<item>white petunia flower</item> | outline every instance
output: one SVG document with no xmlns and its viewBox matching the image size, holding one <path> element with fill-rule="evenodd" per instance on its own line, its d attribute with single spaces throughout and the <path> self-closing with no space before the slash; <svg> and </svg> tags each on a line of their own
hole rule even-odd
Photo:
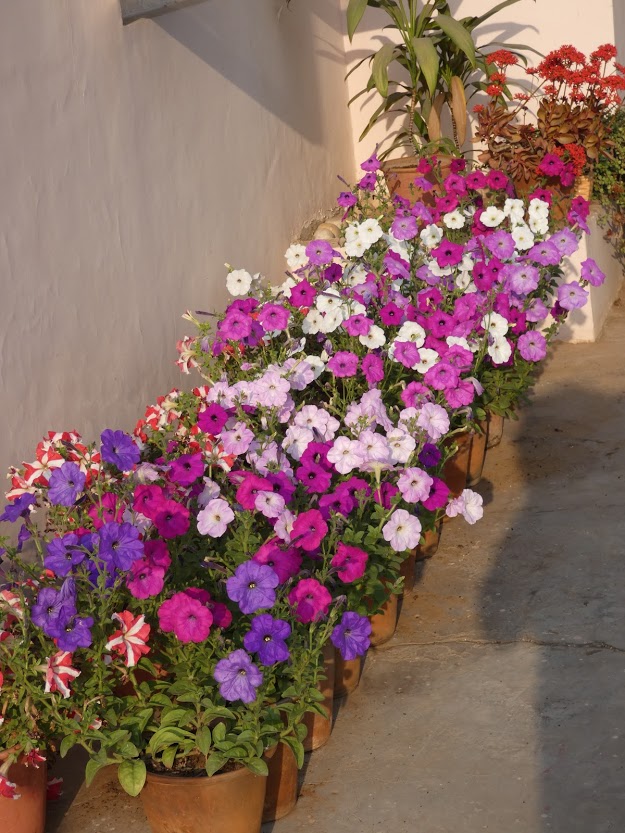
<svg viewBox="0 0 625 833">
<path fill-rule="evenodd" d="M 346 285 L 353 288 L 366 282 L 367 280 L 367 270 L 360 263 L 353 268 L 346 271 L 343 280 Z"/>
<path fill-rule="evenodd" d="M 529 221 L 529 228 L 534 234 L 545 235 L 549 232 L 549 222 L 547 217 L 539 215 L 530 216 Z"/>
<path fill-rule="evenodd" d="M 511 235 L 515 243 L 516 248 L 521 251 L 529 250 L 534 245 L 535 239 L 534 235 L 528 226 L 524 223 L 516 226 L 512 229 Z"/>
<path fill-rule="evenodd" d="M 359 224 L 359 228 L 360 238 L 364 241 L 368 248 L 383 237 L 384 233 L 382 227 L 376 218 L 370 218 Z"/>
<path fill-rule="evenodd" d="M 426 247 L 431 249 L 437 247 L 443 236 L 443 230 L 435 224 L 430 224 L 425 226 L 420 233 L 420 239 Z"/>
<path fill-rule="evenodd" d="M 311 355 L 307 355 L 305 361 L 312 369 L 316 380 L 324 371 L 325 369 L 325 363 L 322 359 L 317 356 Z"/>
<path fill-rule="evenodd" d="M 421 347 L 424 344 L 426 335 L 425 330 L 418 323 L 410 321 L 406 321 L 400 328 L 394 340 L 398 342 L 405 342 L 412 341 L 417 347 Z"/>
<path fill-rule="evenodd" d="M 243 296 L 248 293 L 252 283 L 252 276 L 248 271 L 241 269 L 230 271 L 226 279 L 226 283 L 228 291 L 232 296 Z"/>
<path fill-rule="evenodd" d="M 504 338 L 502 337 L 508 332 L 509 324 L 505 317 L 495 312 L 490 312 L 482 318 L 481 325 L 494 339 Z"/>
<path fill-rule="evenodd" d="M 361 344 L 371 349 L 382 347 L 386 343 L 386 338 L 383 329 L 377 325 L 372 325 L 366 335 L 361 335 L 358 337 Z"/>
<path fill-rule="evenodd" d="M 413 369 L 417 370 L 419 373 L 424 374 L 435 364 L 441 359 L 440 355 L 434 350 L 421 347 L 419 350 L 419 362 L 414 365 Z"/>
<path fill-rule="evenodd" d="M 511 344 L 504 338 L 496 339 L 488 346 L 488 355 L 492 358 L 494 363 L 499 364 L 507 362 L 510 358 L 512 351 Z"/>
<path fill-rule="evenodd" d="M 494 228 L 500 225 L 504 221 L 506 216 L 503 211 L 502 211 L 495 206 L 490 206 L 480 215 L 480 220 L 482 224 L 490 228 Z"/>
<path fill-rule="evenodd" d="M 315 305 L 321 312 L 328 312 L 341 307 L 344 301 L 336 290 L 326 289 L 318 294 L 316 298 Z"/>
<path fill-rule="evenodd" d="M 366 251 L 368 247 L 366 245 L 363 239 L 362 240 L 360 237 L 353 240 L 346 241 L 345 250 L 346 255 L 350 257 L 361 257 Z"/>
<path fill-rule="evenodd" d="M 344 312 L 342 307 L 331 310 L 325 314 L 321 323 L 319 326 L 319 331 L 325 334 L 328 334 L 333 332 L 340 326 L 344 319 Z"/>
<path fill-rule="evenodd" d="M 292 244 L 285 253 L 285 256 L 289 269 L 294 271 L 304 266 L 308 263 L 308 257 L 306 254 L 305 246 L 298 244 Z"/>
<path fill-rule="evenodd" d="M 457 209 L 453 211 L 448 213 L 443 216 L 443 222 L 447 228 L 454 229 L 460 229 L 464 227 L 465 223 L 465 218 L 461 212 Z"/>
<path fill-rule="evenodd" d="M 313 308 L 308 313 L 302 322 L 302 331 L 306 334 L 316 334 L 320 331 L 320 327 L 323 323 L 323 314 L 318 310 Z"/>
</svg>

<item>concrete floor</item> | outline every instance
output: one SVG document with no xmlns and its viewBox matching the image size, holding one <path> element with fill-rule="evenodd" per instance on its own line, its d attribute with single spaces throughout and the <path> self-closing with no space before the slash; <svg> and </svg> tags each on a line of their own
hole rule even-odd
<svg viewBox="0 0 625 833">
<path fill-rule="evenodd" d="M 439 553 L 423 565 L 415 590 L 405 599 L 397 633 L 389 644 L 369 653 L 361 686 L 339 709 L 331 742 L 308 758 L 299 804 L 291 816 L 265 828 L 266 833 L 403 833 L 515 833 L 621 833 L 625 828 L 625 447 L 625 303 L 617 302 L 600 343 L 585 345 L 558 344 L 519 423 L 507 423 L 502 445 L 489 453 L 480 490 L 487 504 L 485 518 L 472 528 L 459 520 L 446 524 Z M 106 772 L 89 792 L 69 783 L 66 797 L 50 810 L 48 833 L 149 833 L 139 802 L 124 797 Z"/>
</svg>

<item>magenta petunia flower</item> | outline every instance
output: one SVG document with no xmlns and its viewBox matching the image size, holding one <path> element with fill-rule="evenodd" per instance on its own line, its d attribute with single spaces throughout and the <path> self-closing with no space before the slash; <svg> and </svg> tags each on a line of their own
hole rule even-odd
<svg viewBox="0 0 625 833">
<path fill-rule="evenodd" d="M 451 408 L 456 409 L 466 406 L 472 403 L 476 394 L 475 388 L 472 383 L 467 380 L 460 380 L 456 388 L 450 388 L 444 391 L 444 395 L 447 402 Z"/>
<path fill-rule="evenodd" d="M 519 337 L 517 345 L 520 355 L 525 359 L 529 361 L 540 361 L 545 358 L 547 351 L 547 345 L 545 337 L 538 331 L 528 331 Z"/>
<path fill-rule="evenodd" d="M 230 599 L 237 602 L 242 612 L 246 614 L 253 613 L 260 609 L 273 607 L 276 599 L 275 589 L 280 582 L 277 573 L 270 567 L 253 560 L 249 560 L 238 566 L 233 576 L 229 577 L 226 583 L 227 594 Z"/>
<path fill-rule="evenodd" d="M 464 250 L 462 245 L 453 243 L 443 239 L 438 247 L 432 250 L 432 254 L 441 268 L 448 266 L 452 266 L 456 265 L 462 261 Z"/>
<path fill-rule="evenodd" d="M 560 175 L 564 169 L 564 161 L 558 156 L 551 153 L 547 153 L 540 162 L 537 168 L 538 172 L 548 177 L 555 177 Z"/>
<path fill-rule="evenodd" d="M 220 323 L 218 327 L 218 333 L 223 339 L 237 341 L 249 336 L 252 332 L 253 319 L 247 314 L 241 311 L 231 308 L 224 318 Z"/>
<path fill-rule="evenodd" d="M 395 341 L 393 344 L 393 358 L 407 368 L 412 368 L 420 362 L 420 357 L 418 348 L 413 341 L 401 342 Z"/>
<path fill-rule="evenodd" d="M 302 561 L 302 557 L 295 548 L 291 547 L 283 549 L 278 538 L 272 538 L 260 547 L 252 557 L 254 561 L 272 568 L 278 577 L 280 585 L 297 575 L 301 567 Z"/>
<path fill-rule="evenodd" d="M 355 314 L 346 319 L 343 323 L 343 326 L 350 336 L 355 337 L 361 335 L 367 335 L 373 325 L 373 321 L 362 314 Z"/>
<path fill-rule="evenodd" d="M 186 533 L 190 525 L 190 513 L 188 508 L 173 500 L 165 500 L 156 513 L 154 519 L 154 523 L 161 538 L 170 539 L 178 537 Z"/>
<path fill-rule="evenodd" d="M 312 240 L 306 247 L 305 252 L 311 265 L 324 266 L 330 263 L 338 254 L 327 240 Z"/>
<path fill-rule="evenodd" d="M 459 380 L 459 374 L 457 369 L 447 362 L 441 360 L 427 370 L 424 376 L 424 383 L 436 390 L 445 390 L 457 387 Z"/>
<path fill-rule="evenodd" d="M 358 359 L 357 355 L 350 351 L 337 351 L 330 359 L 327 363 L 327 369 L 333 373 L 337 377 L 351 377 L 356 374 L 358 367 Z"/>
<path fill-rule="evenodd" d="M 485 175 L 480 171 L 473 171 L 466 176 L 465 180 L 467 187 L 473 190 L 479 190 L 484 189 L 487 185 L 487 180 Z"/>
<path fill-rule="evenodd" d="M 351 496 L 347 490 L 340 490 L 344 484 L 340 484 L 335 491 L 323 495 L 319 500 L 318 506 L 323 518 L 328 521 L 332 513 L 340 514 L 346 517 L 356 508 L 356 500 Z"/>
<path fill-rule="evenodd" d="M 344 660 L 349 661 L 365 654 L 370 645 L 370 637 L 372 629 L 371 623 L 368 618 L 353 611 L 346 611 L 343 615 L 340 622 L 333 630 L 331 636 L 331 642 L 340 652 Z"/>
<path fill-rule="evenodd" d="M 589 294 L 576 280 L 565 284 L 558 287 L 557 299 L 560 306 L 565 310 L 571 310 L 581 308 L 586 304 Z"/>
<path fill-rule="evenodd" d="M 290 300 L 293 305 L 297 307 L 308 307 L 314 302 L 317 292 L 307 280 L 303 280 L 290 289 Z"/>
<path fill-rule="evenodd" d="M 400 397 L 406 407 L 410 407 L 417 408 L 424 403 L 432 400 L 433 396 L 432 391 L 426 386 L 419 382 L 414 381 L 407 384 L 405 389 L 401 392 Z"/>
<path fill-rule="evenodd" d="M 210 403 L 207 407 L 198 414 L 197 424 L 202 431 L 213 436 L 219 435 L 226 423 L 229 417 L 228 413 L 222 406 L 217 403 Z"/>
<path fill-rule="evenodd" d="M 487 184 L 492 190 L 502 190 L 506 188 L 510 180 L 509 180 L 508 176 L 500 171 L 494 170 L 490 170 L 486 178 Z"/>
<path fill-rule="evenodd" d="M 290 592 L 287 598 L 295 611 L 296 618 L 303 623 L 316 621 L 327 614 L 332 600 L 331 594 L 318 580 L 310 578 L 301 580 Z"/>
<path fill-rule="evenodd" d="M 114 521 L 121 522 L 126 507 L 121 498 L 113 493 L 109 492 L 102 496 L 99 504 L 94 504 L 89 508 L 88 513 L 92 520 L 94 528 L 98 530 L 106 523 Z"/>
<path fill-rule="evenodd" d="M 383 361 L 377 354 L 369 353 L 362 359 L 361 368 L 367 382 L 371 387 L 384 379 L 384 366 Z"/>
<path fill-rule="evenodd" d="M 146 558 L 142 558 L 131 565 L 130 572 L 127 577 L 126 582 L 131 593 L 135 598 L 142 599 L 146 599 L 157 595 L 162 591 L 164 584 L 165 568 L 155 565 Z"/>
<path fill-rule="evenodd" d="M 200 643 L 205 641 L 209 634 L 213 619 L 211 612 L 205 604 L 183 593 L 177 595 L 176 605 L 172 612 L 173 632 L 181 643 Z"/>
<path fill-rule="evenodd" d="M 368 559 L 368 554 L 363 550 L 357 547 L 341 543 L 338 544 L 337 551 L 331 560 L 331 565 L 336 568 L 339 578 L 346 583 L 350 583 L 359 579 L 364 575 L 366 566 Z"/>
<path fill-rule="evenodd" d="M 265 330 L 269 332 L 276 331 L 284 331 L 288 326 L 290 314 L 288 310 L 283 306 L 275 303 L 265 303 L 261 309 L 258 319 Z"/>
<path fill-rule="evenodd" d="M 422 502 L 425 508 L 431 511 L 441 508 L 447 504 L 450 492 L 449 488 L 443 481 L 434 476 L 432 485 L 428 499 L 423 501 Z"/>
<path fill-rule="evenodd" d="M 385 326 L 401 326 L 405 318 L 405 312 L 395 302 L 388 302 L 379 311 L 380 318 Z"/>
<path fill-rule="evenodd" d="M 296 473 L 296 477 L 303 485 L 308 494 L 325 493 L 330 486 L 332 478 L 330 471 L 326 468 L 313 463 L 299 466 Z"/>
<path fill-rule="evenodd" d="M 228 701 L 240 700 L 245 703 L 255 702 L 256 697 L 256 689 L 263 683 L 263 675 L 252 662 L 250 656 L 242 649 L 237 649 L 216 664 L 213 676 L 218 683 L 221 696 Z"/>
<path fill-rule="evenodd" d="M 237 473 L 242 479 L 236 493 L 236 501 L 245 509 L 252 511 L 256 509 L 256 497 L 260 491 L 272 491 L 272 485 L 270 481 L 264 477 L 260 477 L 249 472 Z"/>
<path fill-rule="evenodd" d="M 337 204 L 342 207 L 347 208 L 353 207 L 357 202 L 357 196 L 350 192 L 341 192 L 337 200 Z"/>
<path fill-rule="evenodd" d="M 358 187 L 363 190 L 374 191 L 376 187 L 377 183 L 377 178 L 374 172 L 369 172 L 358 182 Z"/>
<path fill-rule="evenodd" d="M 319 510 L 311 509 L 300 514 L 294 522 L 291 537 L 292 542 L 305 551 L 311 551 L 316 549 L 328 532 L 328 527 Z"/>
<path fill-rule="evenodd" d="M 377 156 L 375 151 L 369 158 L 362 162 L 360 166 L 363 171 L 368 172 L 374 172 L 378 171 L 381 167 L 380 161 Z"/>
<path fill-rule="evenodd" d="M 144 556 L 152 566 L 158 566 L 167 570 L 171 564 L 171 558 L 165 542 L 158 539 L 145 542 L 144 547 Z"/>
<path fill-rule="evenodd" d="M 157 513 L 162 507 L 166 500 L 164 491 L 160 486 L 152 485 L 142 485 L 137 486 L 134 491 L 133 510 L 143 515 L 153 522 Z"/>
<path fill-rule="evenodd" d="M 169 463 L 169 476 L 172 481 L 183 486 L 188 486 L 192 484 L 204 474 L 205 469 L 205 465 L 202 454 L 198 453 L 182 455 Z"/>
</svg>

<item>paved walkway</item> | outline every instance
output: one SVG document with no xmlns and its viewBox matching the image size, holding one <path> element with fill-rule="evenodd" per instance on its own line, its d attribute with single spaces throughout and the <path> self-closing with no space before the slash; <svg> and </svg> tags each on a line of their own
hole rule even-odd
<svg viewBox="0 0 625 833">
<path fill-rule="evenodd" d="M 615 307 L 601 342 L 591 345 L 558 345 L 519 423 L 507 423 L 502 445 L 489 453 L 481 489 L 487 505 L 484 519 L 472 528 L 458 520 L 446 525 L 439 553 L 424 565 L 414 592 L 406 599 L 395 638 L 369 655 L 360 688 L 339 709 L 331 742 L 309 758 L 299 805 L 291 816 L 264 829 L 269 833 L 479 833 L 622 833 L 625 827 L 625 304 Z M 64 804 L 50 818 L 49 833 L 148 833 L 140 804 L 124 797 L 106 775 L 92 791 L 81 790 L 63 818 Z"/>
</svg>

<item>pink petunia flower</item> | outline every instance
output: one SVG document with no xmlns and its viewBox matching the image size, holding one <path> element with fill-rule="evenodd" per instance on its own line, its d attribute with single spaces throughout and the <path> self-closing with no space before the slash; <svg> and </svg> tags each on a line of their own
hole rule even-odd
<svg viewBox="0 0 625 833">
<path fill-rule="evenodd" d="M 288 598 L 290 604 L 294 607 L 296 618 L 303 623 L 307 623 L 315 621 L 327 614 L 332 598 L 328 590 L 316 579 L 302 579 L 290 592 Z"/>
<path fill-rule="evenodd" d="M 312 509 L 300 514 L 294 521 L 291 536 L 293 543 L 305 551 L 313 551 L 318 547 L 328 531 L 328 527 L 321 514 L 318 509 Z"/>
<path fill-rule="evenodd" d="M 337 551 L 331 560 L 331 565 L 337 569 L 337 573 L 340 579 L 347 584 L 360 579 L 364 574 L 368 558 L 368 554 L 364 551 L 356 547 L 345 544 L 341 542 L 337 547 Z"/>
</svg>

